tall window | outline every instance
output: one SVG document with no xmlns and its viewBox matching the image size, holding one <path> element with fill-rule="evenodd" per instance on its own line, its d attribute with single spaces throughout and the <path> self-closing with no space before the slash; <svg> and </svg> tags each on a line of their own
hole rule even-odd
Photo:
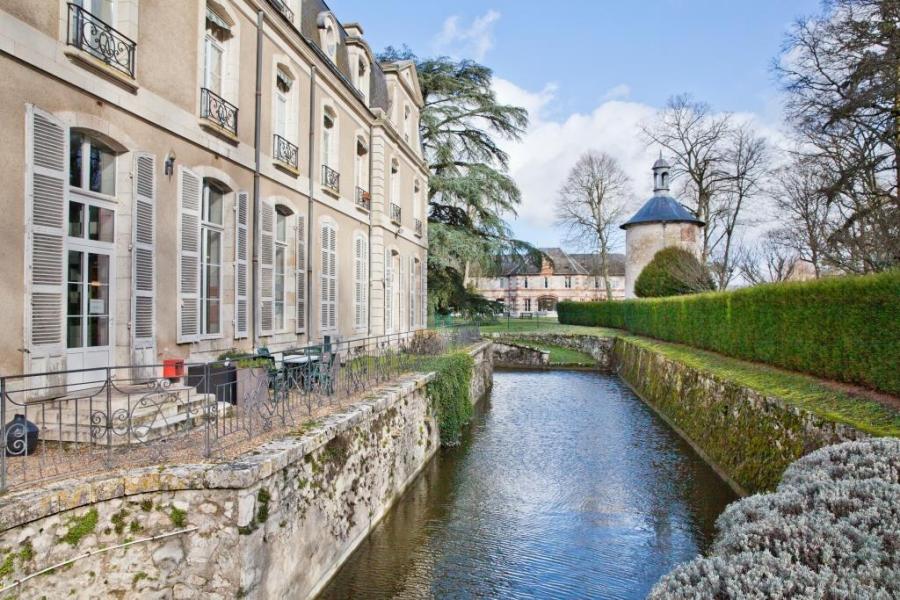
<svg viewBox="0 0 900 600">
<path fill-rule="evenodd" d="M 399 163 L 396 159 L 392 159 L 391 163 L 390 178 L 390 200 L 391 204 L 399 205 L 400 201 L 400 186 Z"/>
<path fill-rule="evenodd" d="M 524 288 L 528 289 L 528 280 L 526 276 L 524 279 Z"/>
<path fill-rule="evenodd" d="M 547 277 L 544 277 L 544 288 L 548 288 L 549 286 L 549 281 Z"/>
<path fill-rule="evenodd" d="M 336 114 L 330 107 L 326 107 L 323 117 L 322 160 L 322 164 L 337 171 L 337 129 Z"/>
<path fill-rule="evenodd" d="M 363 138 L 358 138 L 356 145 L 356 162 L 355 169 L 356 187 L 363 191 L 368 191 L 368 169 L 369 165 L 368 150 L 366 142 Z"/>
<path fill-rule="evenodd" d="M 111 196 L 115 195 L 115 180 L 116 164 L 115 155 L 111 149 L 100 141 L 78 132 L 72 132 L 70 136 L 69 183 L 70 187 L 103 194 Z"/>
<path fill-rule="evenodd" d="M 113 7 L 114 9 L 114 0 L 74 0 L 73 4 L 81 7 L 95 17 L 101 20 L 106 24 L 115 26 Z"/>
<path fill-rule="evenodd" d="M 324 219 L 321 224 L 321 254 L 320 277 L 320 329 L 324 331 L 334 330 L 337 326 L 337 285 L 336 230 L 335 225 L 331 222 Z"/>
<path fill-rule="evenodd" d="M 288 241 L 288 215 L 276 208 L 275 252 L 274 257 L 275 262 L 274 269 L 274 331 L 282 331 L 285 327 L 285 283 Z"/>
<path fill-rule="evenodd" d="M 203 86 L 219 96 L 223 96 L 223 87 L 225 52 L 225 43 L 230 36 L 230 29 L 228 24 L 221 16 L 211 9 L 207 7 L 206 26 L 206 32 L 204 40 L 204 59 Z"/>
<path fill-rule="evenodd" d="M 571 276 L 567 276 L 566 275 L 564 284 L 567 289 L 572 287 L 572 278 Z"/>
<path fill-rule="evenodd" d="M 369 78 L 370 78 L 368 65 L 368 61 L 364 55 L 360 55 L 358 60 L 356 76 L 357 83 L 357 87 L 363 95 L 366 102 L 368 105 L 369 97 Z"/>
<path fill-rule="evenodd" d="M 201 314 L 202 334 L 210 335 L 221 333 L 221 292 L 222 270 L 222 245 L 224 205 L 224 191 L 209 180 L 204 180 L 201 213 Z"/>
<path fill-rule="evenodd" d="M 524 303 L 525 309 L 525 311 L 531 311 L 532 304 L 531 299 L 525 299 Z"/>
<path fill-rule="evenodd" d="M 290 94 L 293 83 L 292 79 L 283 69 L 279 68 L 276 74 L 275 108 L 274 113 L 274 129 L 276 134 L 289 141 L 293 139 L 293 135 L 289 131 L 288 123 L 289 119 Z"/>
</svg>

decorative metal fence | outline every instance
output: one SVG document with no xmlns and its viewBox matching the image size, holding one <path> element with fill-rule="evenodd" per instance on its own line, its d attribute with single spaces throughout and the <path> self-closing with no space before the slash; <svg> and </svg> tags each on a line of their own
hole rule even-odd
<svg viewBox="0 0 900 600">
<path fill-rule="evenodd" d="M 326 165 L 322 165 L 322 185 L 330 189 L 335 192 L 339 192 L 340 188 L 340 174 L 335 170 Z"/>
<path fill-rule="evenodd" d="M 356 204 L 361 207 L 367 210 L 371 210 L 371 198 L 370 193 L 362 188 L 358 187 L 356 189 Z"/>
<path fill-rule="evenodd" d="M 0 377 L 0 420 L 6 452 L 0 452 L 0 491 L 22 488 L 32 483 L 85 473 L 149 465 L 173 460 L 192 461 L 237 455 L 263 437 L 288 431 L 404 373 L 423 369 L 433 357 L 480 340 L 478 327 L 459 327 L 440 332 L 412 332 L 312 345 L 272 353 L 261 347 L 256 354 L 203 363 L 168 361 L 162 365 L 133 365 Z"/>
<path fill-rule="evenodd" d="M 401 222 L 401 207 L 394 203 L 390 203 L 390 220 L 398 224 L 402 223 Z"/>
<path fill-rule="evenodd" d="M 201 90 L 201 117 L 212 122 L 237 136 L 238 116 L 238 108 L 225 100 L 215 93 L 204 86 Z"/>
<path fill-rule="evenodd" d="M 135 73 L 135 55 L 136 43 L 110 25 L 77 4 L 68 3 L 69 18 L 67 43 L 86 52 L 105 63 L 110 67 L 134 79 Z"/>
<path fill-rule="evenodd" d="M 296 170 L 299 163 L 299 150 L 297 146 L 278 134 L 274 134 L 273 149 L 274 159 Z"/>
</svg>

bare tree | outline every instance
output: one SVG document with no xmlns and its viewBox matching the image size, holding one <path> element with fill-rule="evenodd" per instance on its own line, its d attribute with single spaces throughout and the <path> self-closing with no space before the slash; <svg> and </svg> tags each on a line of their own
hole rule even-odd
<svg viewBox="0 0 900 600">
<path fill-rule="evenodd" d="M 788 36 L 780 62 L 776 66 L 787 94 L 787 116 L 804 145 L 804 149 L 821 167 L 824 181 L 823 192 L 828 203 L 827 244 L 822 250 L 827 262 L 847 271 L 863 273 L 888 269 L 900 262 L 900 67 L 900 3 L 896 0 L 828 0 L 821 15 L 799 21 Z"/>
<path fill-rule="evenodd" d="M 749 283 L 753 285 L 764 283 L 785 281 L 790 279 L 796 272 L 799 260 L 797 256 L 771 236 L 768 236 L 753 248 L 738 248 L 736 259 L 738 268 L 743 278 Z"/>
<path fill-rule="evenodd" d="M 630 195 L 630 181 L 614 157 L 605 153 L 589 150 L 581 156 L 572 168 L 559 191 L 557 202 L 557 224 L 567 230 L 567 241 L 588 246 L 599 253 L 601 270 L 606 290 L 606 299 L 612 299 L 612 287 L 609 275 L 609 257 L 616 226 L 623 214 L 625 199 Z"/>
<path fill-rule="evenodd" d="M 744 216 L 743 212 L 747 204 L 764 193 L 770 169 L 770 152 L 766 140 L 755 132 L 749 124 L 745 123 L 727 132 L 725 137 L 722 162 L 726 175 L 719 192 L 714 198 L 711 208 L 710 221 L 706 228 L 713 232 L 709 250 L 719 249 L 712 267 L 718 289 L 725 289 L 732 280 L 737 270 L 735 250 L 735 233 Z"/>
<path fill-rule="evenodd" d="M 828 232 L 831 210 L 828 195 L 828 186 L 820 164 L 813 158 L 797 153 L 793 153 L 791 162 L 776 173 L 773 195 L 778 214 L 780 225 L 771 235 L 773 240 L 794 253 L 801 259 L 811 264 L 818 279 L 822 273 L 823 262 L 828 252 Z"/>
<path fill-rule="evenodd" d="M 714 115 L 707 104 L 695 101 L 688 94 L 672 97 L 653 123 L 643 125 L 642 130 L 647 143 L 661 146 L 674 156 L 674 175 L 687 177 L 686 188 L 690 191 L 696 214 L 701 220 L 710 223 L 712 200 L 728 177 L 725 167 L 725 151 L 723 143 L 731 128 L 731 119 L 729 115 Z M 707 263 L 712 250 L 710 227 L 703 229 L 702 263 Z"/>
</svg>

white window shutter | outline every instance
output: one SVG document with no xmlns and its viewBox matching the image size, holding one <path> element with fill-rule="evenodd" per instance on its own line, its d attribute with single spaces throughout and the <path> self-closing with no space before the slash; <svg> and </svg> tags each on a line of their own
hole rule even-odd
<svg viewBox="0 0 900 600">
<path fill-rule="evenodd" d="M 328 300 L 329 307 L 328 320 L 328 328 L 334 330 L 337 326 L 337 268 L 336 245 L 336 230 L 332 225 L 329 229 L 328 243 L 329 245 L 329 276 L 330 282 Z"/>
<path fill-rule="evenodd" d="M 354 237 L 354 321 L 356 330 L 362 330 L 366 328 L 368 320 L 367 293 L 367 254 L 368 250 L 366 238 L 361 235 Z"/>
<path fill-rule="evenodd" d="M 427 299 L 427 253 L 420 266 L 421 275 L 420 279 L 421 293 L 421 319 L 420 323 L 422 327 L 427 327 L 428 300 Z"/>
<path fill-rule="evenodd" d="M 249 334 L 249 301 L 248 297 L 249 255 L 248 227 L 249 223 L 249 194 L 244 191 L 239 191 L 236 196 L 235 241 L 235 302 L 234 335 L 235 339 L 247 338 Z"/>
<path fill-rule="evenodd" d="M 259 227 L 259 269 L 260 273 L 259 282 L 259 332 L 261 336 L 269 336 L 273 334 L 274 318 L 274 264 L 275 242 L 275 210 L 274 205 L 269 199 L 264 199 L 260 202 Z"/>
<path fill-rule="evenodd" d="M 155 217 L 156 187 L 155 172 L 156 166 L 155 155 L 143 152 L 136 152 L 134 162 L 134 186 L 132 256 L 132 333 L 134 350 L 153 349 L 155 336 L 155 308 L 154 304 L 156 275 L 155 268 Z"/>
<path fill-rule="evenodd" d="M 306 257 L 306 225 L 304 216 L 298 214 L 297 223 L 297 247 L 296 254 L 297 258 L 296 277 L 296 333 L 303 333 L 306 328 L 306 286 L 307 280 Z"/>
<path fill-rule="evenodd" d="M 415 328 L 415 308 L 416 304 L 415 299 L 416 295 L 415 274 L 415 258 L 411 256 L 409 257 L 408 278 L 408 325 L 407 329 L 411 330 Z"/>
<path fill-rule="evenodd" d="M 320 228 L 321 237 L 320 302 L 320 325 L 322 330 L 332 330 L 336 328 L 337 319 L 336 258 L 336 231 L 334 225 L 324 221 Z"/>
<path fill-rule="evenodd" d="M 406 261 L 400 255 L 399 260 L 399 279 L 398 286 L 399 290 L 398 299 L 398 321 L 395 325 L 399 331 L 404 331 L 404 321 L 406 317 L 404 306 L 408 301 L 406 294 L 407 283 L 406 276 Z"/>
<path fill-rule="evenodd" d="M 26 234 L 28 242 L 27 248 L 30 258 L 26 266 L 30 297 L 28 305 L 28 346 L 31 362 L 63 353 L 65 346 L 65 257 L 67 210 L 67 186 L 66 167 L 68 156 L 68 130 L 63 122 L 46 112 L 30 105 L 27 108 L 27 164 L 28 172 L 26 184 L 27 220 Z"/>
<path fill-rule="evenodd" d="M 178 224 L 179 258 L 178 266 L 179 308 L 177 315 L 177 343 L 186 343 L 200 340 L 200 299 L 201 221 L 202 179 L 190 169 L 179 167 L 179 219 Z"/>
<path fill-rule="evenodd" d="M 393 265 L 392 254 L 390 250 L 385 250 L 385 259 L 384 282 L 385 296 L 384 300 L 385 316 L 385 332 L 392 332 L 394 327 L 393 318 L 393 302 L 394 298 L 393 289 Z"/>
</svg>

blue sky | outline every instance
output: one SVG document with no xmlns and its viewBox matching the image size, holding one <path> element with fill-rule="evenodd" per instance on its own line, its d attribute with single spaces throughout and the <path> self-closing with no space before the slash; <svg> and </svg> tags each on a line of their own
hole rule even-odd
<svg viewBox="0 0 900 600">
<path fill-rule="evenodd" d="M 341 22 L 358 21 L 364 26 L 365 36 L 376 51 L 390 44 L 406 44 L 420 55 L 444 54 L 473 58 L 494 69 L 501 99 L 527 106 L 532 112 L 533 127 L 522 143 L 509 146 L 513 172 L 525 197 L 518 219 L 510 219 L 515 233 L 541 245 L 558 245 L 562 233 L 553 227 L 550 207 L 565 173 L 584 149 L 596 148 L 618 155 L 632 178 L 636 205 L 649 190 L 647 161 L 658 152 L 638 140 L 638 125 L 649 118 L 673 94 L 687 92 L 709 103 L 717 111 L 744 113 L 763 127 L 776 130 L 780 122 L 780 97 L 770 67 L 793 20 L 820 10 L 819 0 L 758 0 L 743 3 L 730 0 L 567 1 L 546 2 L 457 0 L 453 2 L 413 2 L 397 0 L 329 0 L 331 8 Z"/>
</svg>

